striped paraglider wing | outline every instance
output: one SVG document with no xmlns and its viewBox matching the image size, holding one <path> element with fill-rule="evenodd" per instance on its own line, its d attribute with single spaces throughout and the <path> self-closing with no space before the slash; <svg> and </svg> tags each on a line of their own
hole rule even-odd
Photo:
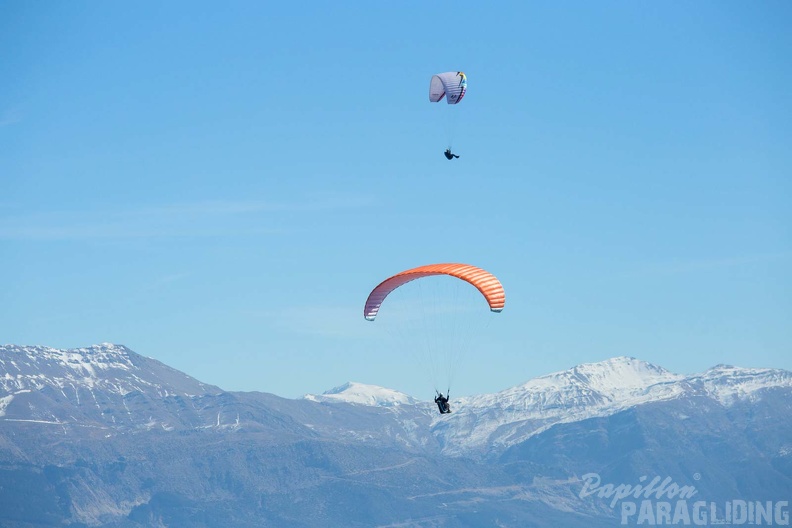
<svg viewBox="0 0 792 528">
<path fill-rule="evenodd" d="M 505 292 L 503 287 L 495 276 L 483 269 L 470 265 L 453 263 L 422 266 L 401 272 L 385 280 L 372 290 L 367 299 L 364 310 L 364 317 L 370 321 L 374 320 L 383 302 L 388 295 L 397 288 L 411 281 L 429 276 L 444 275 L 454 277 L 467 282 L 476 287 L 486 300 L 492 312 L 500 312 L 505 306 Z"/>
</svg>

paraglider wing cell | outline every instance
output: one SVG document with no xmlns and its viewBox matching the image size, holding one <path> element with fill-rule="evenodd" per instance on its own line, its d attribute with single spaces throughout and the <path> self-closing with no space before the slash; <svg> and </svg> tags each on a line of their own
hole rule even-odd
<svg viewBox="0 0 792 528">
<path fill-rule="evenodd" d="M 432 77 L 430 85 L 430 102 L 438 102 L 442 100 L 445 95 L 445 88 L 442 81 L 438 75 Z"/>
</svg>

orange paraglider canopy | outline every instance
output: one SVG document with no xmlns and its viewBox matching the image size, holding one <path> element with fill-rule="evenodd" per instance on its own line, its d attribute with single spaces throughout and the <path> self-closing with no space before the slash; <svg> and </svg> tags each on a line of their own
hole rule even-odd
<svg viewBox="0 0 792 528">
<path fill-rule="evenodd" d="M 493 312 L 500 312 L 505 306 L 505 292 L 503 287 L 495 276 L 483 269 L 470 265 L 455 263 L 446 263 L 421 266 L 401 272 L 385 280 L 372 290 L 367 299 L 364 310 L 364 317 L 370 321 L 374 320 L 385 298 L 397 288 L 411 281 L 429 276 L 448 275 L 465 281 L 476 287 L 485 298 Z"/>
</svg>

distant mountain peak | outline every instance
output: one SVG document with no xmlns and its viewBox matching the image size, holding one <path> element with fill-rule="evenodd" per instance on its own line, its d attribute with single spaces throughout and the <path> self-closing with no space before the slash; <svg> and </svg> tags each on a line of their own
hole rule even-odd
<svg viewBox="0 0 792 528">
<path fill-rule="evenodd" d="M 701 385 L 708 394 L 727 406 L 739 400 L 755 397 L 759 390 L 770 388 L 792 387 L 792 372 L 780 369 L 762 368 L 745 368 L 721 364 L 711 368 L 701 374 L 691 376 L 687 379 L 693 384 Z"/>
<path fill-rule="evenodd" d="M 608 394 L 645 389 L 655 384 L 677 381 L 683 377 L 672 373 L 661 367 L 635 358 L 621 356 L 595 363 L 586 363 L 569 369 L 594 389 Z"/>
<path fill-rule="evenodd" d="M 365 384 L 357 382 L 347 382 L 342 385 L 329 390 L 320 395 L 306 395 L 305 398 L 312 401 L 329 401 L 350 403 L 369 406 L 386 407 L 391 407 L 403 405 L 413 405 L 418 402 L 413 398 L 399 391 L 378 386 Z"/>
<path fill-rule="evenodd" d="M 598 362 L 581 364 L 566 370 L 536 377 L 520 385 L 500 392 L 496 396 L 504 396 L 507 401 L 521 394 L 527 395 L 536 393 L 557 394 L 558 403 L 573 404 L 581 395 L 585 397 L 583 401 L 590 403 L 596 400 L 613 401 L 629 400 L 633 397 L 644 395 L 654 386 L 677 382 L 685 377 L 670 372 L 659 366 L 632 357 L 620 356 Z"/>
<path fill-rule="evenodd" d="M 569 370 L 588 371 L 617 370 L 633 370 L 637 372 L 668 372 L 665 368 L 631 356 L 618 356 L 609 358 L 596 362 L 582 363 Z"/>
<path fill-rule="evenodd" d="M 0 345 L 0 388 L 12 393 L 21 390 L 40 389 L 47 385 L 60 390 L 66 387 L 98 387 L 121 394 L 137 391 L 146 392 L 153 391 L 159 394 L 177 394 L 193 395 L 220 392 L 217 388 L 202 383 L 156 360 L 139 355 L 125 346 L 111 343 L 103 343 L 86 347 L 68 349 L 59 349 L 43 346 Z"/>
<path fill-rule="evenodd" d="M 6 345 L 0 346 L 0 361 L 7 372 L 17 371 L 21 375 L 27 370 L 39 370 L 52 373 L 58 372 L 61 376 L 69 379 L 80 380 L 87 383 L 111 376 L 114 371 L 128 371 L 134 368 L 130 354 L 135 354 L 125 347 L 106 343 L 99 345 L 73 349 L 58 349 L 42 346 L 20 346 Z M 7 366 L 4 358 L 9 358 L 10 362 Z"/>
</svg>

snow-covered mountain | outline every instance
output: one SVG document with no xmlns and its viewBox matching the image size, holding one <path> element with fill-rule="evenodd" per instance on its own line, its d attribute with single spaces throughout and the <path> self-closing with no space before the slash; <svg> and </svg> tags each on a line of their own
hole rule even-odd
<svg viewBox="0 0 792 528">
<path fill-rule="evenodd" d="M 718 365 L 699 375 L 688 376 L 688 380 L 691 386 L 701 391 L 708 396 L 716 399 L 724 405 L 729 406 L 741 401 L 750 401 L 761 397 L 766 390 L 776 388 L 787 388 L 792 386 L 792 372 L 778 369 L 771 369 L 743 368 L 726 365 Z"/>
<path fill-rule="evenodd" d="M 758 397 L 767 389 L 792 387 L 792 372 L 775 369 L 751 369 L 719 365 L 703 373 L 688 376 L 672 373 L 661 367 L 631 357 L 617 357 L 605 361 L 579 365 L 567 370 L 538 377 L 500 392 L 453 400 L 453 414 L 438 416 L 432 403 L 419 400 L 396 390 L 351 381 L 318 395 L 305 395 L 304 401 L 316 404 L 347 405 L 399 410 L 406 420 L 427 420 L 429 429 L 448 455 L 485 455 L 504 450 L 556 425 L 612 415 L 639 405 L 690 396 L 700 396 L 712 399 L 723 405 Z M 106 425 L 169 429 L 183 427 L 244 426 L 244 421 L 222 411 L 226 405 L 205 397 L 227 395 L 219 388 L 202 383 L 153 359 L 142 356 L 123 346 L 105 343 L 84 348 L 62 350 L 38 346 L 0 346 L 0 419 L 35 420 L 54 423 L 97 422 Z M 381 435 L 348 431 L 350 437 L 377 438 Z M 304 424 L 315 429 L 322 419 L 312 419 Z M 331 427 L 340 435 L 343 428 Z"/>
<path fill-rule="evenodd" d="M 0 346 L 0 422 L 22 422 L 54 425 L 69 431 L 78 428 L 107 437 L 128 431 L 149 430 L 175 431 L 180 430 L 239 428 L 244 415 L 248 430 L 260 428 L 260 423 L 271 418 L 271 413 L 256 402 L 242 402 L 235 395 L 199 381 L 154 359 L 142 356 L 123 346 L 105 343 L 84 348 L 62 350 L 39 346 Z M 303 430 L 300 426 L 286 416 L 279 422 L 285 430 Z"/>
<path fill-rule="evenodd" d="M 155 360 L 135 353 L 123 346 L 105 343 L 84 348 L 62 350 L 40 346 L 24 346 L 0 345 L 0 389 L 8 393 L 29 390 L 41 390 L 46 387 L 57 388 L 67 397 L 79 398 L 82 391 L 98 390 L 123 396 L 136 391 L 164 397 L 174 395 L 201 395 L 222 392 L 217 388 L 200 382 Z"/>
<path fill-rule="evenodd" d="M 454 412 L 447 416 L 433 415 L 432 429 L 442 442 L 446 454 L 490 453 L 517 444 L 555 425 L 612 415 L 638 405 L 697 395 L 713 399 L 724 405 L 760 396 L 763 391 L 775 388 L 792 388 L 792 372 L 775 369 L 750 369 L 719 365 L 703 373 L 688 376 L 672 373 L 661 367 L 630 357 L 616 357 L 601 362 L 582 364 L 571 369 L 534 378 L 522 384 L 497 393 L 457 399 L 453 403 Z M 342 402 L 373 406 L 416 405 L 433 411 L 433 407 L 399 392 L 375 386 L 356 383 L 348 383 L 318 396 L 305 396 L 311 401 Z"/>
<path fill-rule="evenodd" d="M 694 473 L 705 475 L 694 483 L 705 500 L 738 498 L 749 491 L 755 499 L 772 500 L 792 492 L 792 373 L 782 370 L 718 366 L 698 375 L 681 375 L 633 358 L 619 357 L 539 377 L 503 391 L 453 400 L 453 414 L 440 416 L 434 405 L 391 389 L 351 382 L 321 394 L 291 400 L 264 393 L 227 393 L 119 345 L 105 344 L 65 351 L 44 347 L 0 346 L 0 526 L 69 525 L 126 527 L 153 526 L 495 526 L 613 526 L 615 513 L 598 501 L 580 499 L 580 475 L 594 470 L 613 483 L 631 482 L 648 473 L 689 480 Z"/>
<path fill-rule="evenodd" d="M 469 397 L 456 402 L 456 413 L 448 421 L 446 446 L 448 451 L 457 453 L 472 449 L 485 449 L 493 445 L 504 447 L 518 443 L 556 424 L 578 421 L 598 416 L 605 416 L 635 405 L 677 397 L 685 391 L 684 376 L 671 373 L 664 369 L 633 358 L 618 357 L 597 363 L 583 364 L 568 370 L 535 378 L 521 385 L 494 394 Z"/>
<path fill-rule="evenodd" d="M 362 405 L 385 407 L 391 407 L 403 405 L 416 405 L 418 400 L 398 391 L 377 386 L 364 384 L 356 382 L 349 382 L 325 392 L 321 395 L 306 395 L 305 399 L 312 401 L 323 402 L 343 402 Z"/>
</svg>

